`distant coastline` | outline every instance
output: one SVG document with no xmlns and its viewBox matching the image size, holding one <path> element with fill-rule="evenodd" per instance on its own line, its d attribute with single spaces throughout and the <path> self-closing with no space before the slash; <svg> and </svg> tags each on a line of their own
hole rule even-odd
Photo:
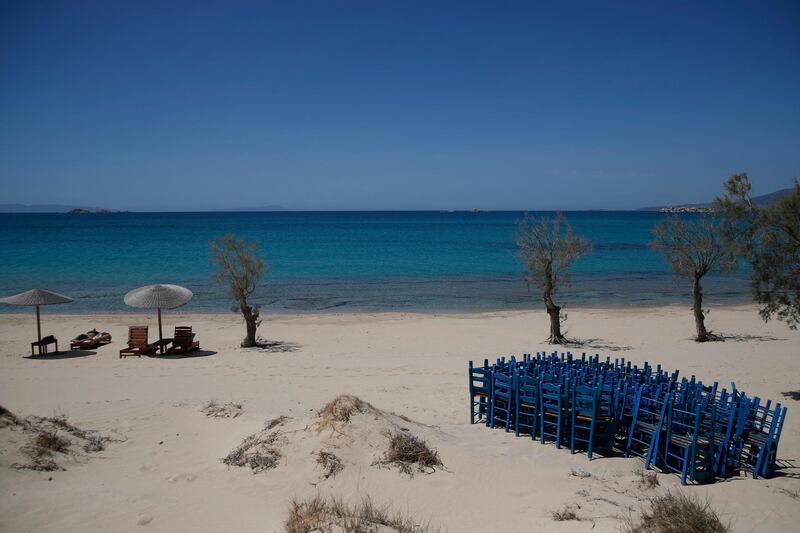
<svg viewBox="0 0 800 533">
<path fill-rule="evenodd" d="M 493 209 L 489 208 L 439 209 L 349 209 L 297 210 L 278 205 L 266 205 L 262 206 L 206 209 L 198 209 L 191 212 L 219 213 L 252 212 L 350 212 L 354 213 L 363 212 L 422 212 L 467 213 L 512 212 L 519 211 L 546 212 L 552 210 L 532 209 Z M 132 211 L 115 209 L 104 207 L 80 206 L 60 204 L 29 204 L 12 203 L 8 204 L 0 204 L 0 213 L 55 213 L 88 214 L 129 213 Z M 664 205 L 625 209 L 609 209 L 605 208 L 583 209 L 561 209 L 566 212 L 650 212 L 673 213 L 706 213 L 715 211 L 714 201 L 704 203 Z M 751 198 L 753 203 L 757 207 L 768 206 L 791 193 L 793 188 L 785 188 L 769 193 Z M 143 212 L 164 213 L 170 211 L 143 211 Z"/>
</svg>

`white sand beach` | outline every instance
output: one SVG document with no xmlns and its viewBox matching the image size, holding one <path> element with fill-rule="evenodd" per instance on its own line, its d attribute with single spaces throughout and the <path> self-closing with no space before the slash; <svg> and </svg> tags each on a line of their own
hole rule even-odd
<svg viewBox="0 0 800 533">
<path fill-rule="evenodd" d="M 681 487 L 676 475 L 658 474 L 659 486 L 648 490 L 639 484 L 639 459 L 597 457 L 589 462 L 585 456 L 469 423 L 466 361 L 554 349 L 543 342 L 548 322 L 543 311 L 466 314 L 344 314 L 266 317 L 259 334 L 276 343 L 270 351 L 238 349 L 244 329 L 236 315 L 164 314 L 165 335 L 176 325 L 192 325 L 203 350 L 196 357 L 118 359 L 129 325 L 149 324 L 151 340 L 158 331 L 154 315 L 76 316 L 43 313 L 43 333 L 57 336 L 63 350 L 74 335 L 93 327 L 113 333 L 113 343 L 79 356 L 28 357 L 36 326 L 32 314 L 0 314 L 0 404 L 20 417 L 64 415 L 81 429 L 95 429 L 114 438 L 102 451 L 57 459 L 66 470 L 49 472 L 13 468 L 27 437 L 23 430 L 0 427 L 0 530 L 10 532 L 167 531 L 282 531 L 291 499 L 333 494 L 350 502 L 366 496 L 447 532 L 532 531 L 619 531 L 621 517 L 637 512 L 649 496 L 680 489 L 707 499 L 735 531 L 796 531 L 800 518 L 800 403 L 783 397 L 781 392 L 800 390 L 800 333 L 778 322 L 762 323 L 754 305 L 712 308 L 707 323 L 713 331 L 732 337 L 723 342 L 699 344 L 692 341 L 693 321 L 686 307 L 569 310 L 568 334 L 590 342 L 580 351 L 654 363 L 730 387 L 731 380 L 747 393 L 787 404 L 789 409 L 780 446 L 781 475 L 768 480 L 736 478 L 710 485 Z M 397 468 L 374 465 L 386 447 L 384 432 L 400 427 L 426 440 L 439 454 L 445 468 L 430 473 L 402 474 Z M 259 472 L 224 464 L 220 461 L 247 436 L 265 429 L 265 421 L 281 417 L 278 466 Z M 337 431 L 315 427 L 317 410 L 340 394 L 353 394 L 383 411 L 358 414 Z M 243 414 L 234 418 L 209 418 L 200 410 L 211 401 L 241 403 Z M 315 457 L 322 448 L 341 458 L 343 470 L 326 478 Z M 558 522 L 551 515 L 569 505 L 581 520 Z"/>
</svg>

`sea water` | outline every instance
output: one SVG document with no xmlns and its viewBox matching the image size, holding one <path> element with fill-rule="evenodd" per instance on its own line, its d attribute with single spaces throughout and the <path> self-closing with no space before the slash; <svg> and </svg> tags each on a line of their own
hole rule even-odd
<svg viewBox="0 0 800 533">
<path fill-rule="evenodd" d="M 258 240 L 269 268 L 253 300 L 262 304 L 266 313 L 353 311 L 480 311 L 540 307 L 540 298 L 534 287 L 525 286 L 522 265 L 515 255 L 516 222 L 524 215 L 520 212 L 238 212 L 66 214 L 0 214 L 0 295 L 10 295 L 31 288 L 43 288 L 70 295 L 76 302 L 57 308 L 65 312 L 129 312 L 122 299 L 126 291 L 151 283 L 173 283 L 189 287 L 196 296 L 184 310 L 192 312 L 216 312 L 229 310 L 232 299 L 213 280 L 209 241 L 229 232 L 247 240 Z M 612 306 L 690 304 L 690 281 L 673 276 L 660 256 L 649 247 L 653 226 L 667 216 L 657 212 L 566 212 L 570 225 L 593 243 L 593 253 L 575 264 L 569 285 L 559 289 L 555 300 L 574 306 Z M 749 299 L 746 271 L 726 276 L 707 276 L 706 303 L 744 302 Z M 532 216 L 553 217 L 553 212 L 535 212 Z M 0 312 L 21 311 L 2 304 Z"/>
</svg>

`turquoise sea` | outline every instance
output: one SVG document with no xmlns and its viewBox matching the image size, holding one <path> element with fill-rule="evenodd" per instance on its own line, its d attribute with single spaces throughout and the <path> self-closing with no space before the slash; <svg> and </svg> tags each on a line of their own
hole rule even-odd
<svg viewBox="0 0 800 533">
<path fill-rule="evenodd" d="M 196 295 L 185 311 L 197 312 L 224 311 L 231 305 L 223 290 L 213 283 L 208 242 L 229 231 L 242 238 L 259 240 L 270 268 L 256 299 L 264 305 L 266 313 L 352 311 L 472 311 L 528 308 L 541 305 L 536 293 L 529 293 L 522 279 L 522 267 L 515 257 L 515 224 L 522 212 L 206 212 L 198 213 L 124 213 L 81 215 L 59 214 L 0 214 L 0 295 L 11 295 L 37 286 L 75 297 L 75 302 L 56 309 L 63 312 L 130 312 L 121 299 L 129 289 L 152 283 L 175 283 L 191 288 Z M 594 253 L 577 264 L 570 285 L 558 298 L 571 306 L 618 306 L 689 303 L 689 283 L 670 274 L 661 258 L 648 248 L 653 225 L 667 216 L 658 212 L 567 212 L 566 216 L 577 232 L 593 241 Z M 725 276 L 710 276 L 706 284 L 707 303 L 748 301 L 746 272 Z M 17 312 L 21 309 L 0 305 L 0 312 Z M 553 216 L 549 211 L 533 215 Z"/>
</svg>

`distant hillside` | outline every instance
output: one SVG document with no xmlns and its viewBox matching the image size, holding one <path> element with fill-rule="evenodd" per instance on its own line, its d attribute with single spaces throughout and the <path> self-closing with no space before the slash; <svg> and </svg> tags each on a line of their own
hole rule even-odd
<svg viewBox="0 0 800 533">
<path fill-rule="evenodd" d="M 771 205 L 780 199 L 790 194 L 793 190 L 793 188 L 785 188 L 774 192 L 754 197 L 752 199 L 753 204 L 758 207 L 763 207 Z M 702 209 L 712 208 L 714 206 L 714 202 L 706 202 L 708 203 L 690 204 L 680 204 L 669 206 L 665 206 L 645 207 L 636 210 L 638 211 L 660 211 L 666 209 L 679 208 Z"/>
<path fill-rule="evenodd" d="M 36 204 L 32 205 L 20 204 L 0 204 L 0 213 L 68 213 L 74 210 L 78 210 L 96 212 L 112 212 L 112 210 L 98 207 L 76 206 L 71 205 L 49 204 Z"/>
</svg>

